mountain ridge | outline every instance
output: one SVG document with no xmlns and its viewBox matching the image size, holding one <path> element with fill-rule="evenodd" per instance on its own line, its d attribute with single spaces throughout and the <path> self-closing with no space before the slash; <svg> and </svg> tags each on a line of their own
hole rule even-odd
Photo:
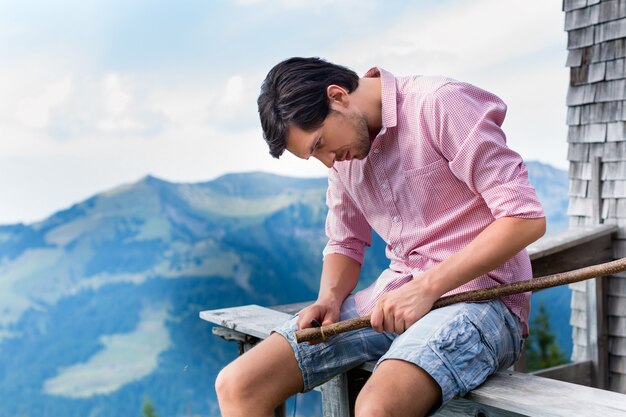
<svg viewBox="0 0 626 417">
<path fill-rule="evenodd" d="M 201 310 L 246 304 L 274 305 L 315 299 L 317 291 L 324 237 L 326 178 L 295 178 L 263 173 L 228 174 L 203 183 L 173 183 L 150 175 L 92 196 L 33 224 L 0 225 L 0 392 L 0 417 L 20 415 L 53 416 L 114 416 L 138 413 L 144 396 L 149 395 L 160 415 L 183 416 L 188 410 L 205 415 L 219 415 L 212 387 L 217 370 L 235 356 L 235 347 L 210 335 L 210 326 L 196 317 Z M 562 227 L 567 197 L 567 173 L 546 165 L 529 162 L 529 171 L 540 198 L 555 205 L 545 209 L 558 220 L 551 227 Z M 129 343 L 129 352 L 140 351 L 147 334 L 162 342 L 151 353 L 157 362 L 146 362 L 132 375 L 122 372 L 103 373 L 102 362 L 110 359 L 112 365 L 125 363 L 118 343 Z M 385 242 L 375 236 L 363 267 L 360 287 L 372 281 L 388 263 L 384 254 Z M 157 314 L 156 333 L 146 332 L 145 313 L 150 306 L 168 306 Z M 303 400 L 298 413 L 313 416 L 320 410 L 314 402 Z"/>
</svg>

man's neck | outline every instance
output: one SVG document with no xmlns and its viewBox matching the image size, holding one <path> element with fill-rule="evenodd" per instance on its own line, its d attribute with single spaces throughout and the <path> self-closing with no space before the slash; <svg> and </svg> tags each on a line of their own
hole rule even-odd
<svg viewBox="0 0 626 417">
<path fill-rule="evenodd" d="M 365 77 L 367 78 L 360 78 L 358 88 L 351 93 L 352 98 L 357 104 L 360 109 L 367 118 L 369 132 L 374 136 L 382 129 L 382 97 L 381 80 L 379 77 L 375 78 Z"/>
</svg>

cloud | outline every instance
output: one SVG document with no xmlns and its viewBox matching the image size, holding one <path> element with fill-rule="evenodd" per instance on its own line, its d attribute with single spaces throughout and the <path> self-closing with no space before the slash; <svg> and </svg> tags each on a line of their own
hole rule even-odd
<svg viewBox="0 0 626 417">
<path fill-rule="evenodd" d="M 34 97 L 25 97 L 17 100 L 15 114 L 15 119 L 24 125 L 36 128 L 43 128 L 47 126 L 50 118 L 50 113 L 54 108 L 63 104 L 72 92 L 73 85 L 71 76 L 67 76 L 62 79 L 51 83 L 44 88 L 42 93 Z"/>
</svg>

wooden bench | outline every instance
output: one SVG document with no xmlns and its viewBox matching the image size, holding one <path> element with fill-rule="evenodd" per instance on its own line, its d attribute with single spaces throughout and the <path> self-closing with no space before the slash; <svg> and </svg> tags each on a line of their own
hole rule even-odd
<svg viewBox="0 0 626 417">
<path fill-rule="evenodd" d="M 498 372 L 487 379 L 485 383 L 462 398 L 455 398 L 435 415 L 440 417 L 457 416 L 588 416 L 609 417 L 626 416 L 626 395 L 524 373 L 506 370 Z M 617 229 L 613 226 L 598 226 L 566 232 L 541 240 L 529 250 L 536 275 L 543 275 L 590 264 L 587 258 L 593 253 L 595 262 L 604 261 L 607 238 Z M 252 305 L 200 312 L 200 318 L 221 326 L 213 329 L 213 333 L 225 339 L 239 342 L 241 354 L 269 335 L 271 330 L 308 303 L 268 308 Z M 366 363 L 351 371 L 338 376 L 321 386 L 323 415 L 341 417 L 353 415 L 353 405 L 355 394 L 360 387 L 357 381 L 362 380 L 372 371 L 374 363 Z M 557 377 L 574 371 L 590 372 L 590 365 L 586 363 L 567 365 L 568 372 L 552 371 Z M 284 415 L 284 405 L 275 415 Z M 564 256 L 565 261 L 558 259 Z M 585 379 L 578 375 L 577 379 Z"/>
</svg>

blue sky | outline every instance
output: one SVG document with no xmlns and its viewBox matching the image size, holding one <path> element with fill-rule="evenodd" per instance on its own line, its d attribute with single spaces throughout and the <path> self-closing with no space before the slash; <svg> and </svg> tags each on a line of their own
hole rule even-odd
<svg viewBox="0 0 626 417">
<path fill-rule="evenodd" d="M 319 56 L 350 67 L 361 74 L 375 64 L 397 74 L 439 74 L 471 82 L 500 95 L 510 106 L 504 126 L 510 145 L 527 160 L 538 160 L 566 168 L 565 96 L 567 91 L 566 42 L 560 0 L 387 1 L 381 0 L 309 1 L 301 0 L 131 1 L 0 1 L 0 224 L 37 221 L 92 195 L 150 174 L 175 182 L 206 181 L 228 172 L 265 171 L 297 176 L 324 176 L 327 170 L 317 161 L 300 161 L 292 157 L 271 158 L 262 139 L 256 112 L 256 99 L 260 83 L 273 64 L 290 56 Z"/>
</svg>

